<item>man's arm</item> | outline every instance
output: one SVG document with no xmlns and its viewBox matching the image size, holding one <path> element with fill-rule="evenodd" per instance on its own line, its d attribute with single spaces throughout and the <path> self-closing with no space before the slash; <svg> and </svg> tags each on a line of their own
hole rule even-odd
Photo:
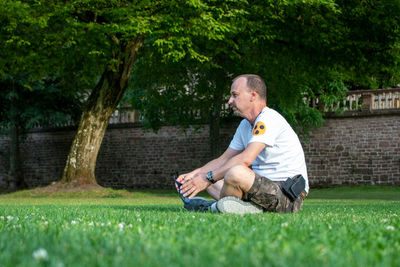
<svg viewBox="0 0 400 267">
<path fill-rule="evenodd" d="M 259 142 L 254 142 L 249 144 L 245 150 L 238 154 L 233 157 L 227 161 L 221 166 L 219 168 L 213 169 L 213 179 L 216 181 L 223 179 L 227 171 L 231 168 L 238 165 L 243 165 L 247 167 L 251 165 L 252 163 L 261 152 L 266 146 L 266 144 Z"/>
<path fill-rule="evenodd" d="M 227 171 L 234 166 L 241 165 L 250 166 L 259 153 L 264 149 L 266 145 L 264 143 L 254 142 L 249 144 L 245 150 L 241 152 L 234 150 L 237 153 L 227 154 L 231 157 L 226 157 L 213 163 L 212 161 L 201 168 L 196 170 L 197 172 L 193 175 L 188 175 L 182 178 L 181 182 L 182 182 L 181 192 L 183 192 L 185 197 L 188 196 L 191 198 L 208 187 L 210 183 L 206 178 L 206 173 L 209 171 L 213 171 L 213 179 L 217 181 L 222 179 Z M 227 150 L 224 154 L 229 151 Z"/>
<path fill-rule="evenodd" d="M 189 179 L 194 178 L 197 174 L 202 173 L 206 173 L 209 171 L 217 169 L 224 165 L 228 160 L 237 155 L 242 151 L 232 149 L 228 147 L 228 149 L 219 157 L 209 162 L 202 167 L 194 170 L 191 172 L 184 174 L 180 175 L 177 179 L 177 181 L 182 183 L 185 179 Z"/>
</svg>

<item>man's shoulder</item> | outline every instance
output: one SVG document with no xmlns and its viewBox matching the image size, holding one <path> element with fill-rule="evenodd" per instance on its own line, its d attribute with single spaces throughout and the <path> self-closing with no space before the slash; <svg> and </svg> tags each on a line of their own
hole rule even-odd
<svg viewBox="0 0 400 267">
<path fill-rule="evenodd" d="M 262 123 L 268 127 L 273 127 L 276 129 L 284 129 L 291 128 L 291 127 L 287 121 L 279 112 L 274 110 L 274 109 L 269 108 L 265 108 L 262 113 L 256 121 L 256 123 Z"/>
<path fill-rule="evenodd" d="M 267 107 L 265 108 L 264 108 L 258 119 L 259 120 L 284 120 L 286 121 L 282 115 L 274 109 Z"/>
</svg>

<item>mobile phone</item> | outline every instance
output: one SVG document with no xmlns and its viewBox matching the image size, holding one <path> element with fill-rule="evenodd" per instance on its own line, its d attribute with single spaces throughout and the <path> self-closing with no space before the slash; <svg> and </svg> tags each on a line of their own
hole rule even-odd
<svg viewBox="0 0 400 267">
<path fill-rule="evenodd" d="M 179 176 L 179 174 L 180 173 L 176 172 L 173 174 L 173 178 L 178 187 L 178 193 L 183 202 L 186 203 L 190 202 L 190 199 L 188 197 L 184 197 L 182 193 L 181 194 L 181 190 L 180 188 L 182 184 L 181 182 L 180 184 L 180 182 L 176 180 Z"/>
</svg>

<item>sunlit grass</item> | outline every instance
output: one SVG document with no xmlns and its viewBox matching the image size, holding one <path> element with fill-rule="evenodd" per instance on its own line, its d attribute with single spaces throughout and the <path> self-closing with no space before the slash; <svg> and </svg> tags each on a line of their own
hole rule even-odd
<svg viewBox="0 0 400 267">
<path fill-rule="evenodd" d="M 306 199 L 303 209 L 299 214 L 282 214 L 266 213 L 259 215 L 235 215 L 187 212 L 183 209 L 180 200 L 172 190 L 161 195 L 155 191 L 127 192 L 131 195 L 141 194 L 141 197 L 126 196 L 113 198 L 95 196 L 91 198 L 39 197 L 3 195 L 0 201 L 0 264 L 4 266 L 188 266 L 399 266 L 400 236 L 400 200 L 392 199 L 350 199 L 335 197 L 332 191 L 329 199 L 316 198 L 310 194 L 310 198 Z M 354 196 L 365 189 L 337 189 L 339 196 L 345 191 Z M 380 191 L 382 195 L 392 190 L 376 188 L 376 194 Z M 117 190 L 110 193 L 115 194 L 121 192 Z"/>
</svg>

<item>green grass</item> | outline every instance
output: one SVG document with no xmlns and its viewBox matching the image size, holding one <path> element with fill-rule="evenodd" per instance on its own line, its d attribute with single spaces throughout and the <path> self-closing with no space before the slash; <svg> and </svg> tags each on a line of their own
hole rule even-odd
<svg viewBox="0 0 400 267">
<path fill-rule="evenodd" d="M 105 194 L 88 193 L 83 198 L 74 193 L 71 199 L 66 195 L 33 195 L 27 192 L 4 195 L 0 196 L 0 266 L 207 266 L 394 266 L 400 266 L 400 196 L 398 188 L 371 187 L 314 190 L 306 200 L 301 212 L 297 214 L 280 214 L 266 213 L 259 215 L 235 215 L 186 212 L 182 209 L 180 199 L 171 191 L 130 191 L 111 190 Z M 47 253 L 47 258 L 35 259 L 33 253 L 43 247 Z"/>
<path fill-rule="evenodd" d="M 400 186 L 395 187 L 379 186 L 360 186 L 358 187 L 349 187 L 331 188 L 315 190 L 311 190 L 309 198 L 337 199 L 375 199 L 396 200 L 400 200 Z"/>
<path fill-rule="evenodd" d="M 82 199 L 101 198 L 131 198 L 166 197 L 175 197 L 177 192 L 170 190 L 137 190 L 133 191 L 125 190 L 117 190 L 109 188 L 104 188 L 101 190 L 81 191 L 69 192 L 62 191 L 58 192 L 50 192 L 42 190 L 41 191 L 42 187 L 37 189 L 25 190 L 17 191 L 12 193 L 6 194 L 0 194 L 0 199 L 11 198 L 52 198 L 63 199 L 78 198 Z"/>
</svg>

